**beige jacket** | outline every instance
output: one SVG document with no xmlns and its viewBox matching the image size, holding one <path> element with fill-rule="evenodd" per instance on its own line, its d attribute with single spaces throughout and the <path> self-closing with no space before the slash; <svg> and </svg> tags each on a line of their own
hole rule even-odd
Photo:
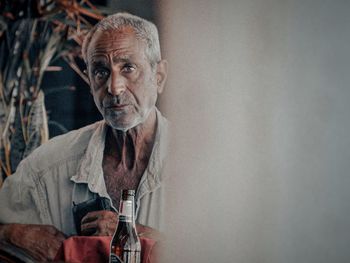
<svg viewBox="0 0 350 263">
<path fill-rule="evenodd" d="M 54 138 L 37 149 L 29 156 L 21 162 L 15 173 L 6 179 L 0 191 L 0 223 L 50 224 L 68 235 L 76 235 L 72 210 L 73 202 L 78 203 L 91 199 L 97 194 L 104 197 L 110 198 L 106 190 L 102 167 L 102 163 L 106 130 L 106 125 L 104 120 Z M 157 128 L 154 146 L 148 166 L 142 177 L 136 193 L 136 222 L 161 230 L 162 226 L 164 195 L 162 184 L 162 171 L 167 145 L 167 135 L 168 123 L 157 109 Z"/>
</svg>

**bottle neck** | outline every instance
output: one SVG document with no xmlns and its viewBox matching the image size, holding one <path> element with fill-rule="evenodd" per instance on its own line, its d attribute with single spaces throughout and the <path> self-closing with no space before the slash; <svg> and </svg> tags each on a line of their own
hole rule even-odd
<svg viewBox="0 0 350 263">
<path fill-rule="evenodd" d="M 124 222 L 135 224 L 134 211 L 134 197 L 132 196 L 128 196 L 128 198 L 126 199 L 121 200 L 121 201 L 119 209 L 119 221 Z"/>
</svg>

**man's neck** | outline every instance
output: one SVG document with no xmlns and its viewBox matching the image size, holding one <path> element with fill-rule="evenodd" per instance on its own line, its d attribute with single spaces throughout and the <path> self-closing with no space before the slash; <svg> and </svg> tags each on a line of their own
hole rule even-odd
<svg viewBox="0 0 350 263">
<path fill-rule="evenodd" d="M 149 159 L 154 142 L 154 137 L 155 137 L 157 121 L 155 107 L 150 113 L 146 120 L 142 123 L 124 132 L 116 129 L 109 128 L 107 133 L 105 149 L 105 154 L 115 156 L 115 160 L 119 163 L 121 162 L 126 168 L 131 169 L 140 161 L 144 161 Z"/>
</svg>

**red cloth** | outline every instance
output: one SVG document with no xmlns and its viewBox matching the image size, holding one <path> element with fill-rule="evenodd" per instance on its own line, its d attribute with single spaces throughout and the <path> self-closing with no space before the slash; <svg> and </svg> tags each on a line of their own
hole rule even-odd
<svg viewBox="0 0 350 263">
<path fill-rule="evenodd" d="M 55 261 L 61 261 L 73 263 L 102 263 L 109 262 L 109 257 L 111 237 L 79 236 L 74 236 L 65 240 L 63 244 L 58 252 L 56 256 Z M 156 241 L 148 238 L 140 237 L 141 245 L 141 263 L 154 263 L 156 260 L 155 249 Z"/>
</svg>

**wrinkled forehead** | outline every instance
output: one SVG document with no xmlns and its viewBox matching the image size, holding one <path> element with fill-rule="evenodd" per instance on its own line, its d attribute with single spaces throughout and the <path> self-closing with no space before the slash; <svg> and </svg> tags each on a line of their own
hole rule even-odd
<svg viewBox="0 0 350 263">
<path fill-rule="evenodd" d="M 103 29 L 101 28 L 97 29 L 93 36 L 91 40 L 92 42 L 95 38 L 95 41 L 101 38 L 112 38 L 116 39 L 122 37 L 136 37 L 136 33 L 133 27 L 129 26 L 122 26 L 122 27 L 115 29 L 109 28 L 111 29 Z"/>
<path fill-rule="evenodd" d="M 118 56 L 118 54 L 128 55 L 132 55 L 135 53 L 142 55 L 145 53 L 145 42 L 138 38 L 133 28 L 128 26 L 129 27 L 123 27 L 119 29 L 115 29 L 99 30 L 95 32 L 88 47 L 87 54 L 87 60 L 90 61 L 95 57 L 108 55 L 113 54 L 113 56 Z"/>
</svg>

